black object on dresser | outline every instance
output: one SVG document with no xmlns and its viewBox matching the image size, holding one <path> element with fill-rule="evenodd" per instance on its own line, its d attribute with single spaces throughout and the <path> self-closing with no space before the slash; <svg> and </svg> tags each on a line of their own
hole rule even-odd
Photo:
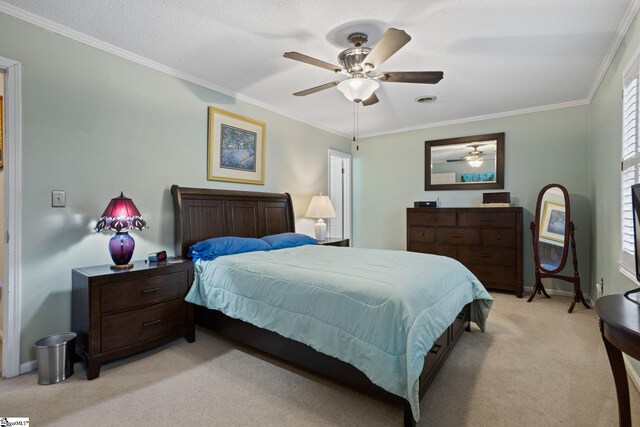
<svg viewBox="0 0 640 427">
<path fill-rule="evenodd" d="M 142 351 L 182 336 L 189 342 L 195 341 L 193 306 L 183 300 L 193 281 L 193 263 L 185 260 L 181 262 L 149 263 L 142 261 L 134 262 L 133 268 L 126 270 L 112 270 L 109 265 L 72 269 L 72 329 L 77 335 L 76 353 L 87 362 L 87 379 L 98 378 L 102 363 Z"/>
<path fill-rule="evenodd" d="M 351 241 L 347 238 L 326 238 L 326 239 L 322 241 L 318 241 L 318 245 L 332 246 L 345 247 L 349 247 L 349 242 Z"/>
<path fill-rule="evenodd" d="M 407 250 L 447 256 L 456 259 L 466 266 L 483 284 L 486 288 L 514 291 L 518 298 L 522 297 L 523 290 L 522 269 L 522 207 L 506 207 L 504 208 L 407 208 Z"/>
</svg>

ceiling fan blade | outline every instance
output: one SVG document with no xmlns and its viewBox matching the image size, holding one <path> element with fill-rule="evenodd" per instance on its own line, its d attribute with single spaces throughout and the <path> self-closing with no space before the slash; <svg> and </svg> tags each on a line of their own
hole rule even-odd
<svg viewBox="0 0 640 427">
<path fill-rule="evenodd" d="M 367 106 L 375 104 L 379 102 L 379 100 L 374 91 L 371 96 L 362 102 L 363 106 Z"/>
<path fill-rule="evenodd" d="M 382 73 L 378 79 L 387 82 L 413 83 L 432 84 L 438 83 L 443 77 L 443 72 L 439 71 L 418 71 L 416 72 L 388 72 Z"/>
<path fill-rule="evenodd" d="M 373 68 L 377 68 L 393 55 L 407 43 L 412 39 L 404 30 L 400 30 L 393 28 L 389 28 L 375 46 L 361 63 L 367 64 L 371 64 Z"/>
<path fill-rule="evenodd" d="M 328 83 L 314 87 L 294 93 L 293 95 L 296 96 L 304 96 L 308 95 L 327 89 L 331 88 L 338 85 L 341 81 L 335 81 Z"/>
<path fill-rule="evenodd" d="M 287 52 L 282 55 L 286 58 L 306 63 L 330 70 L 336 73 L 342 71 L 341 67 L 318 59 L 296 52 Z"/>
</svg>

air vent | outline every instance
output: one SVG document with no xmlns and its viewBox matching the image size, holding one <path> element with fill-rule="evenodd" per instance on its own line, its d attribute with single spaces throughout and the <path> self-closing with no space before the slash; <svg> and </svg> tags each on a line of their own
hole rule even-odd
<svg viewBox="0 0 640 427">
<path fill-rule="evenodd" d="M 428 96 L 420 96 L 415 99 L 416 102 L 419 103 L 430 103 L 434 102 L 437 98 L 436 96 L 426 95 Z"/>
</svg>

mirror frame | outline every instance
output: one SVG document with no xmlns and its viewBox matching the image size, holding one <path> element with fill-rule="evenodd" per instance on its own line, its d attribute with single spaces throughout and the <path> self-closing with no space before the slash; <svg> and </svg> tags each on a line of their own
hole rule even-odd
<svg viewBox="0 0 640 427">
<path fill-rule="evenodd" d="M 535 231 L 533 236 L 534 252 L 534 259 L 537 269 L 543 273 L 550 274 L 554 274 L 559 272 L 565 267 L 568 255 L 570 242 L 571 215 L 570 212 L 570 201 L 568 192 L 564 186 L 555 183 L 547 185 L 541 189 L 538 195 L 536 206 L 535 219 Z M 555 187 L 559 188 L 562 192 L 565 200 L 565 233 L 563 253 L 559 266 L 553 270 L 548 270 L 542 267 L 539 260 L 539 241 L 541 213 L 540 213 L 543 197 L 547 190 Z"/>
<path fill-rule="evenodd" d="M 504 189 L 504 152 L 505 132 L 498 133 L 443 139 L 437 140 L 425 141 L 425 191 L 456 190 Z M 488 141 L 492 141 L 496 140 L 496 182 L 486 183 L 466 183 L 444 184 L 431 184 L 431 148 L 436 146 L 461 144 Z"/>
</svg>

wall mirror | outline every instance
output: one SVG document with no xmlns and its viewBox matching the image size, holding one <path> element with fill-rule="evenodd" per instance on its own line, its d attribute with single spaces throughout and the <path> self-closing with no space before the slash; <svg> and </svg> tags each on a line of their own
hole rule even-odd
<svg viewBox="0 0 640 427">
<path fill-rule="evenodd" d="M 425 141 L 425 190 L 465 190 L 488 189 L 504 189 L 504 133 L 495 133 L 437 140 Z"/>
<path fill-rule="evenodd" d="M 558 184 L 549 184 L 540 191 L 537 200 L 535 214 L 535 220 L 530 226 L 533 238 L 533 242 L 536 284 L 528 302 L 532 301 L 536 294 L 543 294 L 546 298 L 550 298 L 542 283 L 541 278 L 555 278 L 574 283 L 573 299 L 568 313 L 572 312 L 577 302 L 581 302 L 586 308 L 590 308 L 583 296 L 580 285 L 580 280 L 578 269 L 574 231 L 575 227 L 571 220 L 569 195 L 565 187 Z M 571 249 L 574 271 L 573 276 L 565 276 L 557 274 L 564 268 L 568 257 L 569 247 Z"/>
</svg>

